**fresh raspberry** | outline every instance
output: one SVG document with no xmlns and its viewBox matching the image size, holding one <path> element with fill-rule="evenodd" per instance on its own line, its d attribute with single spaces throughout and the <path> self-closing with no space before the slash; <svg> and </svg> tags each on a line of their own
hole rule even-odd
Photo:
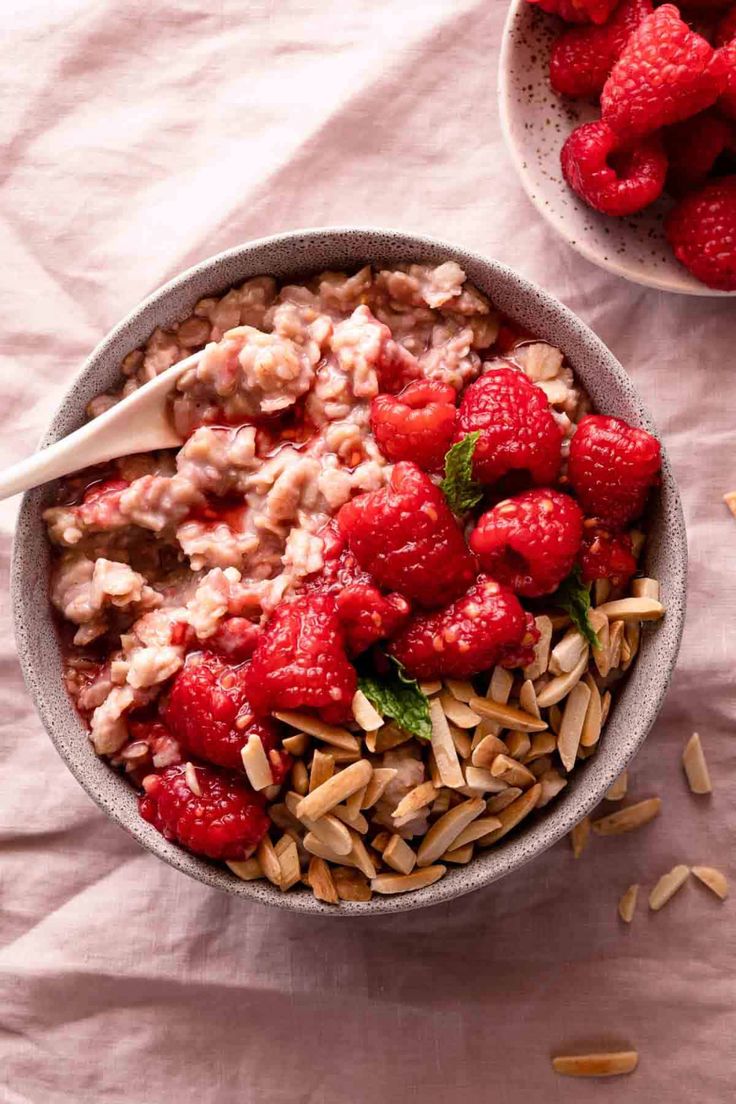
<svg viewBox="0 0 736 1104">
<path fill-rule="evenodd" d="M 539 485 L 555 483 L 560 467 L 562 433 L 551 411 L 545 394 L 518 369 L 505 365 L 488 370 L 465 390 L 459 410 L 456 440 L 476 430 L 482 431 L 474 452 L 473 470 L 476 479 L 484 483 L 493 483 L 513 472 L 527 472 L 532 482 Z"/>
<path fill-rule="evenodd" d="M 552 87 L 558 94 L 574 98 L 590 98 L 599 96 L 611 70 L 624 48 L 631 33 L 653 9 L 652 0 L 621 0 L 609 21 L 602 26 L 592 26 L 568 28 L 562 32 L 553 45 L 550 61 L 550 79 Z"/>
<path fill-rule="evenodd" d="M 724 83 L 723 64 L 707 41 L 688 27 L 673 4 L 665 4 L 645 19 L 631 35 L 603 89 L 601 103 L 603 120 L 627 142 L 689 117 L 710 106 L 717 100 Z"/>
<path fill-rule="evenodd" d="M 656 483 L 661 464 L 661 452 L 659 442 L 645 430 L 635 428 L 616 418 L 599 415 L 588 415 L 581 420 L 571 441 L 568 470 L 569 482 L 587 514 L 599 518 L 603 523 L 620 528 L 642 514 L 649 490 Z"/>
<path fill-rule="evenodd" d="M 270 759 L 275 782 L 281 782 L 290 764 L 288 754 L 276 750 L 280 742 L 277 726 L 269 720 L 256 721 L 245 688 L 247 666 L 231 666 L 212 653 L 192 653 L 173 681 L 168 700 L 162 710 L 163 720 L 188 754 L 223 767 L 242 770 L 241 751 L 252 734 L 258 735 Z"/>
<path fill-rule="evenodd" d="M 440 611 L 415 615 L 389 646 L 388 651 L 403 664 L 410 676 L 425 679 L 441 677 L 467 678 L 500 663 L 509 653 L 522 645 L 527 629 L 527 617 L 518 600 L 511 592 L 487 576 L 481 575 L 464 595 Z"/>
<path fill-rule="evenodd" d="M 259 716 L 275 711 L 306 708 L 318 710 L 325 719 L 336 723 L 350 719 L 352 701 L 357 685 L 357 674 L 346 657 L 344 636 L 337 616 L 335 598 L 330 594 L 313 591 L 281 603 L 268 621 L 245 675 L 248 698 Z"/>
<path fill-rule="evenodd" d="M 728 291 L 736 290 L 736 175 L 713 181 L 682 199 L 670 213 L 665 224 L 667 238 L 678 260 L 698 279 L 710 287 Z"/>
<path fill-rule="evenodd" d="M 534 660 L 534 648 L 540 637 L 540 631 L 536 625 L 534 615 L 528 611 L 524 611 L 525 615 L 525 632 L 520 644 L 505 649 L 499 659 L 498 664 L 505 668 L 528 667 Z"/>
<path fill-rule="evenodd" d="M 731 120 L 736 120 L 736 38 L 721 48 L 718 53 L 726 71 L 724 90 L 718 101 L 718 109 Z"/>
<path fill-rule="evenodd" d="M 637 571 L 637 563 L 632 551 L 631 539 L 628 534 L 611 530 L 593 521 L 592 525 L 586 522 L 580 557 L 583 582 L 589 583 L 599 579 L 607 579 L 616 587 L 625 585 Z"/>
<path fill-rule="evenodd" d="M 617 137 L 606 123 L 600 120 L 581 125 L 572 132 L 562 147 L 561 164 L 563 175 L 567 183 L 590 207 L 607 215 L 624 216 L 633 214 L 648 206 L 660 196 L 663 190 L 667 171 L 667 159 L 658 136 L 653 135 L 640 140 L 634 147 L 623 150 Z"/>
<path fill-rule="evenodd" d="M 167 768 L 162 773 L 150 775 L 143 781 L 144 793 L 139 800 L 139 813 L 168 839 L 177 841 L 191 851 L 213 859 L 232 860 L 243 859 L 255 849 L 268 830 L 270 822 L 264 808 L 264 799 L 239 778 L 205 766 L 194 767 L 199 795 L 192 791 L 187 780 L 185 767 L 180 765 Z"/>
<path fill-rule="evenodd" d="M 572 569 L 582 538 L 583 515 L 577 503 L 569 496 L 558 491 L 545 488 L 531 490 L 499 503 L 481 516 L 470 538 L 470 547 L 476 554 L 484 571 L 519 595 L 534 597 L 552 593 Z"/>
<path fill-rule="evenodd" d="M 216 631 L 206 642 L 207 648 L 233 664 L 239 664 L 250 658 L 263 631 L 260 626 L 244 617 L 232 616 L 222 620 Z"/>
<path fill-rule="evenodd" d="M 445 454 L 452 444 L 456 417 L 456 394 L 455 389 L 438 381 L 418 381 L 412 382 L 396 396 L 381 394 L 374 398 L 371 409 L 371 428 L 382 454 L 391 461 L 411 460 L 425 471 L 442 471 Z"/>
<path fill-rule="evenodd" d="M 664 130 L 664 142 L 669 161 L 669 166 L 666 183 L 668 191 L 675 196 L 681 196 L 705 183 L 718 158 L 727 151 L 736 149 L 736 137 L 733 126 L 713 112 L 705 112 Z"/>
<path fill-rule="evenodd" d="M 398 592 L 422 607 L 441 606 L 464 592 L 476 574 L 475 561 L 466 544 L 458 523 L 452 514 L 442 493 L 423 472 L 412 463 L 402 462 L 394 466 L 388 484 L 378 490 L 358 496 L 339 510 L 338 524 L 359 564 L 384 588 Z"/>
<path fill-rule="evenodd" d="M 602 24 L 607 21 L 616 5 L 617 0 L 527 0 L 549 14 L 556 15 L 568 22 L 577 23 L 589 23 Z"/>
<path fill-rule="evenodd" d="M 379 640 L 393 637 L 404 625 L 410 615 L 410 605 L 400 594 L 383 595 L 377 587 L 363 583 L 356 583 L 341 591 L 336 597 L 337 615 L 345 637 L 348 654 L 354 656 L 366 650 Z"/>
<path fill-rule="evenodd" d="M 715 46 L 720 47 L 726 45 L 736 38 L 736 4 L 725 14 L 718 24 L 715 34 Z"/>
</svg>

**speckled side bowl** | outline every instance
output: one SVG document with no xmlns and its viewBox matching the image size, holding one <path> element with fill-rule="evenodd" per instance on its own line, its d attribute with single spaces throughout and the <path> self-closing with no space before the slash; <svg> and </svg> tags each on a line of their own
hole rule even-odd
<svg viewBox="0 0 736 1104">
<path fill-rule="evenodd" d="M 491 883 L 546 850 L 595 805 L 644 740 L 660 708 L 677 655 L 685 612 L 686 544 L 681 505 L 669 463 L 665 455 L 662 486 L 651 515 L 647 571 L 659 578 L 668 615 L 656 629 L 644 629 L 640 654 L 613 709 L 598 754 L 578 766 L 562 796 L 497 847 L 482 854 L 468 866 L 450 870 L 440 882 L 417 893 L 391 897 L 375 896 L 370 903 L 344 903 L 337 909 L 318 903 L 307 889 L 284 894 L 267 883 L 239 881 L 225 869 L 194 856 L 167 841 L 138 815 L 135 794 L 128 784 L 94 754 L 83 725 L 63 685 L 61 653 L 47 595 L 50 556 L 40 515 L 49 499 L 49 488 L 36 489 L 23 498 L 16 535 L 12 568 L 12 589 L 18 652 L 28 686 L 47 731 L 71 772 L 99 806 L 147 849 L 177 869 L 210 886 L 241 897 L 297 911 L 342 916 L 402 911 L 439 903 Z M 530 331 L 562 348 L 599 409 L 651 430 L 654 425 L 623 368 L 589 328 L 550 295 L 499 263 L 439 241 L 398 232 L 363 229 L 319 229 L 293 232 L 245 244 L 207 260 L 174 279 L 133 310 L 97 347 L 66 395 L 42 442 L 47 446 L 82 424 L 86 402 L 118 381 L 121 358 L 144 341 L 157 325 L 165 326 L 189 314 L 195 302 L 261 273 L 290 279 L 325 269 L 354 269 L 368 262 L 388 266 L 401 262 L 455 260 L 500 309 Z"/>
<path fill-rule="evenodd" d="M 666 291 L 697 296 L 734 296 L 736 292 L 723 292 L 709 288 L 690 275 L 676 259 L 664 236 L 663 220 L 673 201 L 664 196 L 644 212 L 625 218 L 612 218 L 593 211 L 567 187 L 561 172 L 559 158 L 563 143 L 575 127 L 599 117 L 600 111 L 588 102 L 561 98 L 554 93 L 549 83 L 549 60 L 552 43 L 565 24 L 524 0 L 512 0 L 504 28 L 498 70 L 498 110 L 507 147 L 526 193 L 538 211 L 574 250 L 600 267 L 639 284 Z"/>
</svg>

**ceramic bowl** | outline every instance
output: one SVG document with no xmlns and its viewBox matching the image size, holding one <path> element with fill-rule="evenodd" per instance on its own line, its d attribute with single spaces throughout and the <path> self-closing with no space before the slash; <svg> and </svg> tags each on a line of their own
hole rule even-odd
<svg viewBox="0 0 736 1104">
<path fill-rule="evenodd" d="M 24 496 L 14 546 L 12 588 L 18 651 L 29 689 L 50 737 L 72 773 L 98 805 L 147 849 L 177 869 L 206 884 L 239 897 L 297 911 L 335 915 L 367 915 L 413 909 L 448 900 L 495 881 L 541 853 L 561 837 L 595 805 L 644 740 L 660 708 L 678 652 L 685 607 L 686 547 L 681 506 L 669 463 L 665 455 L 661 490 L 652 507 L 646 569 L 660 580 L 668 614 L 655 630 L 644 629 L 640 654 L 613 709 L 597 754 L 579 766 L 561 796 L 498 846 L 463 867 L 451 869 L 439 883 L 411 895 L 373 898 L 370 903 L 344 903 L 338 910 L 319 903 L 306 888 L 283 894 L 268 883 L 240 881 L 226 869 L 194 856 L 166 840 L 138 815 L 136 797 L 131 787 L 94 754 L 85 729 L 64 688 L 60 647 L 48 598 L 49 551 L 40 514 L 51 496 L 47 486 Z M 654 425 L 624 369 L 590 329 L 553 297 L 501 264 L 443 242 L 402 233 L 365 229 L 316 229 L 285 234 L 244 244 L 207 260 L 172 280 L 133 310 L 97 347 L 66 395 L 42 442 L 47 446 L 81 425 L 88 400 L 118 382 L 120 361 L 155 329 L 187 316 L 196 302 L 261 273 L 282 279 L 302 276 L 325 269 L 355 269 L 370 261 L 385 266 L 412 261 L 458 261 L 472 281 L 518 324 L 562 349 L 599 409 L 651 430 Z"/>
<path fill-rule="evenodd" d="M 566 186 L 559 163 L 560 150 L 566 138 L 578 126 L 600 116 L 597 108 L 588 103 L 560 98 L 552 91 L 548 75 L 551 46 L 564 24 L 524 0 L 512 0 L 504 27 L 498 73 L 498 106 L 506 146 L 525 190 L 537 210 L 573 249 L 600 267 L 639 284 L 666 291 L 699 296 L 719 296 L 736 295 L 711 289 L 692 277 L 676 259 L 664 236 L 663 220 L 673 201 L 665 197 L 638 215 L 617 219 L 594 212 Z"/>
</svg>

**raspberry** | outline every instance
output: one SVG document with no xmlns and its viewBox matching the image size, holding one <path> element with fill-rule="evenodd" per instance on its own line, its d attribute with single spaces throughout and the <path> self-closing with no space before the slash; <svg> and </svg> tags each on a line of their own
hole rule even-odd
<svg viewBox="0 0 736 1104">
<path fill-rule="evenodd" d="M 150 757 L 156 767 L 162 767 L 180 763 L 182 759 L 180 746 L 178 742 L 166 726 L 159 721 L 147 719 L 135 719 L 131 717 L 128 722 L 128 727 L 131 743 L 144 743 L 148 745 Z"/>
<path fill-rule="evenodd" d="M 718 101 L 718 109 L 730 119 L 736 119 L 736 38 L 717 51 L 726 70 L 724 91 Z"/>
<path fill-rule="evenodd" d="M 507 366 L 489 369 L 466 389 L 459 409 L 457 439 L 476 430 L 482 431 L 474 452 L 473 470 L 476 479 L 484 483 L 493 483 L 512 472 L 527 471 L 532 482 L 541 485 L 555 482 L 560 466 L 562 433 L 555 420 L 543 391 L 532 383 L 520 370 Z"/>
<path fill-rule="evenodd" d="M 511 592 L 486 576 L 480 575 L 465 595 L 438 612 L 415 615 L 389 646 L 388 651 L 403 664 L 410 676 L 425 679 L 444 677 L 466 678 L 492 667 L 522 645 L 527 629 L 527 617 L 518 600 Z"/>
<path fill-rule="evenodd" d="M 536 5 L 547 13 L 557 15 L 567 22 L 603 24 L 607 21 L 616 5 L 617 0 L 529 0 L 529 2 Z"/>
<path fill-rule="evenodd" d="M 268 621 L 245 675 L 245 684 L 249 699 L 258 715 L 264 715 L 279 709 L 286 710 L 306 708 L 318 710 L 326 720 L 338 722 L 350 719 L 352 701 L 357 685 L 357 674 L 346 657 L 344 636 L 337 616 L 335 598 L 330 594 L 313 591 L 281 603 Z"/>
<path fill-rule="evenodd" d="M 338 524 L 360 566 L 371 574 L 379 585 L 398 592 L 423 607 L 441 606 L 464 592 L 476 574 L 475 561 L 441 491 L 413 463 L 401 462 L 394 467 L 388 484 L 379 490 L 361 495 L 342 507 L 338 515 Z"/>
<path fill-rule="evenodd" d="M 228 665 L 220 657 L 210 653 L 193 653 L 175 678 L 162 713 L 166 725 L 188 754 L 223 767 L 242 770 L 241 750 L 252 733 L 259 736 L 267 753 L 274 752 L 271 757 L 274 782 L 281 782 L 289 765 L 289 756 L 275 750 L 280 741 L 277 726 L 269 720 L 256 721 L 245 688 L 247 668 Z"/>
<path fill-rule="evenodd" d="M 673 4 L 665 4 L 645 19 L 631 35 L 603 89 L 601 103 L 603 120 L 627 142 L 693 115 L 714 104 L 724 84 L 723 65 L 708 42 L 689 28 Z"/>
<path fill-rule="evenodd" d="M 194 767 L 199 795 L 191 790 L 187 780 L 185 766 L 171 766 L 159 774 L 149 775 L 144 781 L 144 793 L 139 800 L 139 813 L 168 839 L 177 841 L 191 851 L 213 859 L 232 860 L 243 859 L 254 850 L 268 830 L 270 822 L 264 808 L 264 799 L 240 779 L 209 767 L 199 766 Z"/>
<path fill-rule="evenodd" d="M 589 583 L 599 579 L 609 579 L 614 587 L 624 586 L 637 571 L 637 562 L 633 555 L 630 537 L 624 533 L 612 531 L 598 524 L 594 521 L 592 525 L 586 523 L 580 557 L 583 582 Z"/>
<path fill-rule="evenodd" d="M 667 238 L 678 260 L 698 279 L 708 286 L 727 291 L 736 290 L 736 176 L 715 180 L 681 200 L 670 213 L 665 224 Z"/>
<path fill-rule="evenodd" d="M 563 145 L 560 158 L 563 175 L 569 186 L 592 208 L 605 214 L 619 216 L 634 214 L 654 202 L 662 193 L 667 170 L 667 161 L 659 137 L 655 135 L 644 138 L 632 148 L 622 150 L 616 135 L 604 121 L 595 121 L 576 128 Z"/>
<path fill-rule="evenodd" d="M 664 133 L 664 142 L 669 160 L 669 168 L 667 178 L 667 189 L 673 196 L 680 196 L 704 184 L 719 157 L 725 152 L 736 148 L 734 129 L 727 121 L 710 112 L 706 112 L 668 128 Z"/>
<path fill-rule="evenodd" d="M 547 488 L 531 490 L 497 504 L 480 518 L 470 538 L 470 547 L 477 555 L 483 570 L 519 595 L 534 597 L 552 593 L 572 569 L 582 538 L 583 515 L 577 503 L 568 495 Z"/>
<path fill-rule="evenodd" d="M 656 483 L 661 464 L 660 443 L 645 430 L 635 428 L 616 418 L 599 415 L 588 415 L 581 420 L 571 441 L 569 458 L 568 475 L 571 484 L 586 513 L 598 518 L 604 523 L 618 528 L 639 516 L 644 510 L 649 489 Z"/>
<path fill-rule="evenodd" d="M 621 0 L 609 21 L 602 26 L 576 27 L 564 30 L 553 44 L 550 61 L 550 79 L 552 87 L 558 94 L 573 97 L 598 97 L 613 66 L 623 50 L 631 33 L 653 9 L 652 0 Z"/>
<path fill-rule="evenodd" d="M 363 583 L 356 583 L 341 591 L 336 597 L 337 615 L 344 634 L 348 653 L 354 656 L 366 650 L 379 640 L 393 637 L 406 621 L 410 612 L 410 604 L 399 594 L 383 595 L 377 587 Z"/>
<path fill-rule="evenodd" d="M 412 460 L 425 471 L 442 471 L 445 454 L 452 443 L 456 417 L 456 394 L 454 388 L 437 381 L 414 381 L 396 396 L 382 394 L 374 398 L 371 409 L 371 429 L 382 453 L 390 461 Z"/>
<path fill-rule="evenodd" d="M 215 652 L 231 663 L 238 664 L 243 662 L 250 658 L 260 638 L 262 631 L 259 625 L 243 617 L 233 616 L 222 620 L 215 633 L 206 640 L 208 649 Z"/>
<path fill-rule="evenodd" d="M 715 46 L 720 47 L 726 45 L 736 38 L 736 3 L 722 18 L 717 27 L 715 35 Z"/>
</svg>

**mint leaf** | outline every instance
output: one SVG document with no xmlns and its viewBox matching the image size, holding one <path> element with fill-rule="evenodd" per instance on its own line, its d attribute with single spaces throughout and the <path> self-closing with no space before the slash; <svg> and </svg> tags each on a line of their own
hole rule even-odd
<svg viewBox="0 0 736 1104">
<path fill-rule="evenodd" d="M 474 431 L 452 446 L 445 455 L 445 475 L 440 485 L 453 512 L 458 515 L 463 515 L 479 503 L 483 494 L 483 488 L 472 478 L 472 466 L 474 451 L 481 431 Z"/>
<path fill-rule="evenodd" d="M 571 618 L 575 626 L 594 649 L 598 649 L 600 645 L 598 638 L 587 616 L 591 606 L 589 589 L 582 581 L 580 569 L 577 565 L 571 573 L 560 585 L 558 589 L 549 599 L 551 604 L 564 610 Z"/>
<path fill-rule="evenodd" d="M 431 724 L 428 699 L 421 690 L 416 680 L 408 677 L 402 665 L 392 658 L 393 667 L 384 677 L 369 673 L 359 678 L 359 687 L 375 708 L 383 715 L 393 718 L 400 727 L 421 739 L 431 740 Z"/>
</svg>

